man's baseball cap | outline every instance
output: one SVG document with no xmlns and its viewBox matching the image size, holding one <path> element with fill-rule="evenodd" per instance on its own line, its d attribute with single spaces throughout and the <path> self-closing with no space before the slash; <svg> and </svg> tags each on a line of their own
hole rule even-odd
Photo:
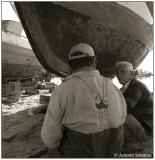
<svg viewBox="0 0 155 160">
<path fill-rule="evenodd" d="M 89 45 L 84 43 L 80 43 L 76 45 L 71 48 L 69 55 L 69 60 L 72 60 L 84 57 L 94 57 L 95 56 L 93 48 Z"/>
</svg>

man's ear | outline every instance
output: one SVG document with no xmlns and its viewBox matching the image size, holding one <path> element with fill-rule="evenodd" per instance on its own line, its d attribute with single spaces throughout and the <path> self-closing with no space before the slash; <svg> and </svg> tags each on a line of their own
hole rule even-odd
<svg viewBox="0 0 155 160">
<path fill-rule="evenodd" d="M 132 77 L 135 77 L 135 72 L 131 70 L 130 72 Z"/>
<path fill-rule="evenodd" d="M 133 73 L 135 78 L 138 74 L 137 70 L 136 70 L 132 72 L 135 72 Z"/>
</svg>

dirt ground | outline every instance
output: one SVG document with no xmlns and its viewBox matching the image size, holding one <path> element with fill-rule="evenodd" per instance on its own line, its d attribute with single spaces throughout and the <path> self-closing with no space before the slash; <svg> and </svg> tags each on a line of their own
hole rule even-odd
<svg viewBox="0 0 155 160">
<path fill-rule="evenodd" d="M 21 97 L 17 103 L 7 104 L 2 104 L 2 157 L 5 158 L 24 158 L 29 157 L 33 154 L 44 148 L 45 148 L 45 146 L 41 140 L 40 133 L 45 114 L 38 114 L 32 115 L 31 112 L 32 108 L 34 108 L 40 106 L 39 99 L 39 95 L 34 95 L 32 96 L 21 96 Z"/>
</svg>

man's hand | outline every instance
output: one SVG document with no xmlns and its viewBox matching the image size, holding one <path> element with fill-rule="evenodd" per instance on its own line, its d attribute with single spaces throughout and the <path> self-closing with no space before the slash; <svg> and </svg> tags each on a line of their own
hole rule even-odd
<svg viewBox="0 0 155 160">
<path fill-rule="evenodd" d="M 48 148 L 48 158 L 61 158 L 58 148 L 56 148 L 52 149 Z"/>
</svg>

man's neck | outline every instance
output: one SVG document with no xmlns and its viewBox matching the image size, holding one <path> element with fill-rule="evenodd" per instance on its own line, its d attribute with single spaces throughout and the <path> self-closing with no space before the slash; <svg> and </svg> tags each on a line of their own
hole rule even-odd
<svg viewBox="0 0 155 160">
<path fill-rule="evenodd" d="M 86 66 L 84 67 L 83 67 L 72 72 L 73 73 L 84 71 L 88 71 L 95 70 L 95 67 L 93 66 Z"/>
<path fill-rule="evenodd" d="M 133 78 L 130 79 L 123 84 L 123 86 L 129 83 L 130 83 Z"/>
<path fill-rule="evenodd" d="M 121 89 L 121 90 L 123 94 L 128 87 L 129 86 L 132 79 L 131 79 L 123 85 Z"/>
</svg>

